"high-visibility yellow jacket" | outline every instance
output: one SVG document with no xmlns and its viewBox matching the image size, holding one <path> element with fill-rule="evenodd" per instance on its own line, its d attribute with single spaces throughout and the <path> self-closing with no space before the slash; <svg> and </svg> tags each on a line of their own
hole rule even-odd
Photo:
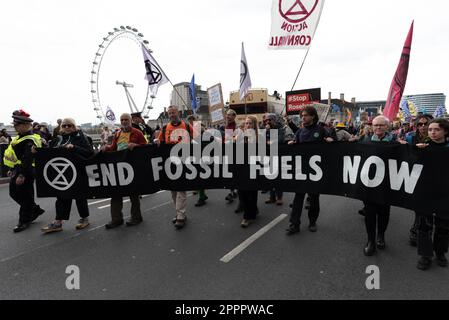
<svg viewBox="0 0 449 320">
<path fill-rule="evenodd" d="M 22 142 L 26 140 L 32 140 L 36 147 L 41 148 L 42 146 L 41 136 L 37 134 L 33 134 L 31 135 L 27 135 L 22 137 L 16 136 L 11 142 L 6 150 L 4 154 L 3 163 L 7 166 L 13 169 L 16 165 L 20 165 L 22 162 L 17 156 L 14 147 Z M 33 160 L 33 166 L 35 165 Z"/>
</svg>

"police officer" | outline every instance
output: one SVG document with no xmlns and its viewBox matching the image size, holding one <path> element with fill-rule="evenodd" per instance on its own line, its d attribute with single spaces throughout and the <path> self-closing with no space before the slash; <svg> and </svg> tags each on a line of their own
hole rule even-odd
<svg viewBox="0 0 449 320">
<path fill-rule="evenodd" d="M 19 218 L 19 222 L 13 231 L 16 233 L 25 230 L 37 217 L 45 212 L 34 202 L 34 160 L 33 149 L 42 147 L 41 137 L 37 134 L 32 134 L 32 124 L 33 120 L 29 118 L 29 114 L 22 110 L 17 110 L 12 114 L 14 127 L 18 134 L 12 141 L 5 152 L 4 157 L 4 163 L 11 169 L 9 173 L 10 179 L 10 197 L 20 205 Z"/>
<path fill-rule="evenodd" d="M 132 120 L 132 127 L 141 131 L 145 138 L 147 142 L 147 143 L 151 143 L 151 139 L 153 135 L 153 130 L 146 124 L 145 124 L 140 112 L 136 112 L 131 114 Z"/>
</svg>

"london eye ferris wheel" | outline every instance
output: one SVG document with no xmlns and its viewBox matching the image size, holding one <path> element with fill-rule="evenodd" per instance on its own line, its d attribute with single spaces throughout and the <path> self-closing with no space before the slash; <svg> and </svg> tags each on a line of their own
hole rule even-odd
<svg viewBox="0 0 449 320">
<path fill-rule="evenodd" d="M 108 32 L 107 36 L 103 38 L 95 54 L 94 60 L 92 64 L 91 77 L 91 92 L 93 107 L 97 117 L 103 124 L 105 122 L 108 116 L 107 111 L 102 103 L 102 98 L 100 95 L 100 81 L 103 81 L 100 77 L 101 73 L 103 60 L 111 45 L 120 39 L 127 38 L 133 40 L 139 47 L 144 46 L 149 52 L 153 52 L 147 47 L 149 42 L 144 39 L 144 35 L 135 28 L 128 26 L 121 26 L 118 28 L 114 28 L 113 31 Z M 129 88 L 133 88 L 133 84 L 127 83 L 124 81 L 116 81 L 116 85 L 123 86 L 130 109 L 131 113 L 136 112 L 140 112 L 145 119 L 149 119 L 148 114 L 153 108 L 153 102 L 155 98 L 151 93 L 149 86 L 147 88 L 143 106 L 139 107 L 137 106 L 128 89 Z"/>
</svg>

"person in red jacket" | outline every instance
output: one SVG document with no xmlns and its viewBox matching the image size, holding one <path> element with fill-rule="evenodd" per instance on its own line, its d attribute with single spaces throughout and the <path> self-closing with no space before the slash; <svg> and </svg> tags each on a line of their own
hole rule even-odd
<svg viewBox="0 0 449 320">
<path fill-rule="evenodd" d="M 142 146 L 147 144 L 147 142 L 141 131 L 132 127 L 132 116 L 126 113 L 121 115 L 120 119 L 121 123 L 121 129 L 115 134 L 111 145 L 102 147 L 101 151 L 111 152 L 124 150 L 128 149 L 132 151 L 136 147 Z M 105 225 L 106 229 L 112 229 L 117 227 L 123 225 L 123 197 L 111 197 L 111 222 Z M 139 224 L 143 221 L 140 206 L 140 195 L 130 195 L 131 205 L 131 218 L 126 223 L 127 226 L 134 226 Z"/>
</svg>

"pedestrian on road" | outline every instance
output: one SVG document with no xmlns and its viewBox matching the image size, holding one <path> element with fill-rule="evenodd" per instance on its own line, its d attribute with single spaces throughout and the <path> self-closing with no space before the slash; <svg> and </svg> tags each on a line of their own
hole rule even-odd
<svg viewBox="0 0 449 320">
<path fill-rule="evenodd" d="M 19 217 L 19 222 L 13 231 L 16 233 L 23 231 L 28 228 L 30 224 L 46 211 L 35 204 L 34 195 L 35 166 L 33 151 L 37 148 L 42 148 L 42 142 L 41 137 L 37 134 L 33 134 L 32 121 L 29 114 L 22 110 L 19 110 L 12 113 L 14 127 L 18 134 L 12 141 L 4 154 L 4 164 L 12 169 L 9 171 L 10 181 L 9 190 L 11 198 L 17 202 L 20 206 Z"/>
<path fill-rule="evenodd" d="M 185 141 L 190 141 L 193 134 L 193 128 L 187 123 L 181 120 L 179 116 L 179 109 L 175 106 L 171 106 L 167 109 L 169 117 L 169 123 L 162 128 L 158 138 L 154 140 L 154 143 L 159 146 L 162 144 L 173 145 Z M 176 216 L 172 221 L 176 229 L 182 229 L 186 225 L 187 219 L 186 211 L 187 205 L 187 191 L 171 191 L 176 211 Z"/>
<path fill-rule="evenodd" d="M 140 130 L 144 136 L 147 141 L 147 143 L 151 143 L 151 138 L 153 134 L 153 132 L 152 128 L 147 125 L 142 117 L 142 113 L 141 112 L 131 113 L 132 119 L 132 124 L 133 128 Z"/>
<path fill-rule="evenodd" d="M 126 150 L 130 150 L 131 152 L 137 147 L 146 145 L 147 142 L 141 131 L 132 127 L 132 118 L 130 114 L 125 113 L 120 116 L 121 129 L 116 132 L 111 145 L 105 146 L 102 147 L 101 151 L 112 152 Z M 123 197 L 112 196 L 111 199 L 111 222 L 110 222 L 104 226 L 107 230 L 119 227 L 124 224 L 122 208 L 123 210 Z M 141 223 L 143 220 L 140 207 L 140 196 L 134 194 L 129 196 L 131 201 L 131 218 L 126 223 L 127 226 L 135 226 Z"/>
<path fill-rule="evenodd" d="M 416 120 L 415 125 L 417 129 L 415 132 L 411 132 L 405 135 L 404 139 L 397 140 L 402 144 L 408 144 L 413 146 L 417 146 L 419 144 L 428 144 L 431 140 L 428 134 L 428 130 L 429 124 L 434 118 L 430 115 L 419 115 Z M 414 221 L 410 230 L 409 241 L 410 245 L 415 247 L 417 246 L 418 226 L 418 214 L 416 211 L 415 214 Z"/>
<path fill-rule="evenodd" d="M 108 126 L 104 126 L 104 127 L 101 133 L 100 138 L 101 142 L 101 146 L 106 146 L 112 143 L 112 140 L 114 135 L 111 131 Z"/>
<path fill-rule="evenodd" d="M 50 143 L 50 148 L 63 148 L 69 150 L 82 157 L 87 158 L 93 155 L 93 150 L 91 145 L 82 131 L 78 129 L 75 121 L 71 118 L 64 118 L 61 123 L 61 127 L 59 133 Z M 55 204 L 56 214 L 55 220 L 41 229 L 45 234 L 62 231 L 63 221 L 69 221 L 71 209 L 73 199 L 66 199 L 58 197 Z M 77 230 L 81 230 L 89 226 L 89 210 L 87 200 L 86 198 L 75 198 L 76 204 L 80 218 L 76 227 Z"/>
<path fill-rule="evenodd" d="M 238 134 L 240 130 L 236 122 L 237 113 L 233 109 L 229 109 L 226 113 L 226 125 L 220 126 L 219 129 L 223 137 L 224 143 L 234 143 L 235 138 Z M 228 204 L 233 203 L 234 199 L 238 197 L 238 190 L 231 189 L 229 194 L 225 198 Z M 240 200 L 238 206 L 234 213 L 239 213 L 243 212 Z"/>
<path fill-rule="evenodd" d="M 7 175 L 8 167 L 3 163 L 3 159 L 4 153 L 8 147 L 12 139 L 11 138 L 6 131 L 6 129 L 2 129 L 0 133 L 0 177 L 6 177 Z"/>
<path fill-rule="evenodd" d="M 433 255 L 435 251 L 436 261 L 439 266 L 444 267 L 448 267 L 448 261 L 445 255 L 448 251 L 449 243 L 449 221 L 447 218 L 449 209 L 446 209 L 446 212 L 421 212 L 417 213 L 418 219 L 418 237 L 417 242 L 419 258 L 417 268 L 425 271 L 431 267 Z M 429 143 L 423 143 L 417 144 L 417 148 L 449 148 L 449 143 L 446 141 L 449 136 L 449 121 L 442 119 L 437 119 L 430 122 L 428 129 L 429 138 L 431 139 Z"/>
<path fill-rule="evenodd" d="M 57 119 L 57 126 L 54 128 L 52 136 L 52 139 L 54 139 L 60 134 L 62 119 Z"/>
<path fill-rule="evenodd" d="M 390 205 L 380 204 L 368 200 L 364 202 L 365 224 L 368 237 L 368 241 L 364 249 L 364 254 L 367 256 L 372 256 L 377 252 L 376 248 L 380 250 L 384 250 L 386 246 L 385 235 L 389 222 L 390 214 Z M 373 142 L 395 142 L 396 138 L 394 134 L 389 133 L 390 123 L 388 119 L 384 116 L 378 116 L 373 121 L 373 125 L 374 133 L 370 140 Z M 376 234 L 376 228 L 377 230 L 377 237 Z"/>
<path fill-rule="evenodd" d="M 239 197 L 243 210 L 243 219 L 241 222 L 241 228 L 247 228 L 255 220 L 259 212 L 257 205 L 258 195 L 258 190 L 249 190 L 239 189 Z M 253 144 L 257 143 L 258 137 L 258 122 L 256 117 L 252 116 L 248 116 L 245 121 L 244 131 L 240 133 L 241 137 L 236 137 L 239 144 L 242 138 L 243 138 L 244 143 L 248 144 L 253 142 Z"/>
<path fill-rule="evenodd" d="M 319 120 L 318 114 L 315 108 L 310 106 L 303 109 L 301 113 L 303 127 L 299 129 L 296 132 L 294 141 L 289 142 L 289 145 L 315 141 L 331 143 L 335 140 L 330 137 L 331 133 L 318 124 Z M 300 232 L 301 216 L 306 193 L 295 193 L 292 209 L 290 216 L 290 224 L 287 230 L 287 235 L 292 235 Z M 319 216 L 320 209 L 319 194 L 312 194 L 308 193 L 309 202 L 308 207 L 309 226 L 308 229 L 312 232 L 317 232 L 317 227 L 316 223 Z"/>
<path fill-rule="evenodd" d="M 269 113 L 265 115 L 264 123 L 266 131 L 266 136 L 267 146 L 276 144 L 280 145 L 285 143 L 285 132 L 283 123 L 281 123 L 277 115 L 272 113 Z M 265 203 L 270 204 L 276 203 L 276 205 L 281 206 L 283 205 L 283 192 L 274 188 L 269 191 L 269 196 Z M 272 137 L 271 134 L 277 131 L 277 138 Z"/>
</svg>

